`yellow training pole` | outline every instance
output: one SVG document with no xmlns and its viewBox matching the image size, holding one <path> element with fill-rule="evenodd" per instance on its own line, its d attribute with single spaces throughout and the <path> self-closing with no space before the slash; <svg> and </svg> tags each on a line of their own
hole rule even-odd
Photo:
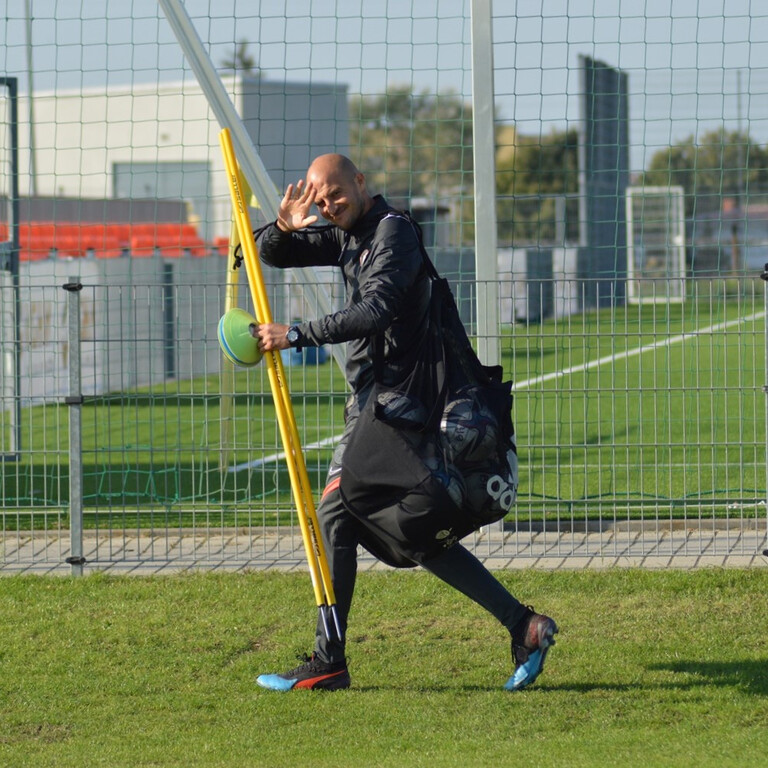
<svg viewBox="0 0 768 768">
<path fill-rule="evenodd" d="M 328 607 L 334 620 L 336 632 L 341 635 L 335 608 L 335 598 L 327 560 L 312 497 L 310 485 L 281 358 L 279 351 L 275 350 L 265 355 L 282 440 L 284 445 L 292 488 L 298 512 L 299 521 L 316 599 L 327 634 L 329 630 L 323 608 Z M 247 275 L 258 320 L 262 323 L 271 323 L 272 319 L 255 244 L 253 240 L 250 219 L 241 191 L 243 185 L 228 129 L 223 129 L 219 136 L 227 172 L 235 219 L 239 233 Z"/>
</svg>

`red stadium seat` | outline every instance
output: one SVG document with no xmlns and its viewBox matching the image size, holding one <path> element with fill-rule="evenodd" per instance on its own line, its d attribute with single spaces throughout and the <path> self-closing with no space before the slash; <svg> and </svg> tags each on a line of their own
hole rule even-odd
<svg viewBox="0 0 768 768">
<path fill-rule="evenodd" d="M 215 252 L 222 256 L 227 256 L 229 253 L 229 244 L 230 238 L 227 236 L 218 236 L 214 238 L 213 245 Z"/>
<path fill-rule="evenodd" d="M 105 226 L 105 235 L 109 237 L 114 237 L 121 245 L 126 247 L 129 246 L 131 238 L 131 225 L 128 223 L 107 223 Z"/>
<path fill-rule="evenodd" d="M 54 246 L 59 257 L 80 257 L 84 255 L 79 236 L 77 233 L 72 233 L 71 231 L 63 230 L 56 233 L 54 240 Z"/>
<path fill-rule="evenodd" d="M 174 258 L 182 257 L 188 253 L 194 256 L 204 256 L 207 252 L 205 242 L 200 238 L 194 225 L 160 224 L 157 231 L 157 243 L 162 256 Z"/>
<path fill-rule="evenodd" d="M 141 258 L 152 257 L 155 253 L 156 248 L 155 237 L 152 235 L 147 235 L 133 234 L 130 243 L 130 252 L 133 257 Z"/>
<path fill-rule="evenodd" d="M 196 257 L 208 256 L 209 246 L 200 236 L 196 225 L 187 223 L 163 222 L 79 222 L 29 221 L 20 223 L 21 260 L 28 261 L 49 258 L 53 250 L 61 257 L 80 257 L 91 255 L 97 258 L 116 258 L 128 252 L 134 257 L 145 258 L 159 253 L 168 258 L 178 258 L 189 254 Z M 217 238 L 216 249 L 224 256 L 228 251 L 228 238 Z M 8 237 L 8 224 L 3 221 L 0 225 L 0 240 Z"/>
<path fill-rule="evenodd" d="M 157 224 L 154 222 L 140 222 L 136 223 L 131 223 L 130 228 L 131 238 L 136 237 L 149 238 L 149 237 L 153 238 L 156 236 L 157 228 Z"/>
<path fill-rule="evenodd" d="M 54 239 L 52 234 L 46 235 L 33 235 L 30 237 L 29 230 L 25 233 L 20 227 L 20 261 L 37 261 L 44 260 L 49 258 L 54 247 Z"/>
<path fill-rule="evenodd" d="M 122 256 L 124 252 L 123 245 L 117 237 L 105 234 L 101 243 L 92 248 L 94 256 L 99 259 L 118 258 Z"/>
</svg>

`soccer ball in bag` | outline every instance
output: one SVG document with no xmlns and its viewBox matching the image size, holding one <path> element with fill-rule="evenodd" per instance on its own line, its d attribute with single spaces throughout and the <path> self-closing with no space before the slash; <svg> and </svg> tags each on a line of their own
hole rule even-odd
<svg viewBox="0 0 768 768">
<path fill-rule="evenodd" d="M 466 505 L 469 512 L 477 521 L 480 526 L 498 521 L 510 512 L 516 500 L 518 485 L 517 456 L 511 449 L 507 454 L 505 465 L 494 461 L 490 466 L 475 468 L 464 473 L 466 492 Z"/>
<path fill-rule="evenodd" d="M 488 409 L 481 406 L 470 397 L 460 397 L 447 404 L 441 422 L 441 437 L 448 461 L 462 468 L 487 462 L 495 454 L 499 435 L 499 429 L 495 417 Z"/>
<path fill-rule="evenodd" d="M 422 458 L 425 465 L 430 471 L 433 476 L 439 480 L 446 490 L 449 496 L 456 506 L 460 508 L 463 507 L 466 496 L 466 488 L 462 474 L 452 464 L 446 464 L 442 457 L 434 450 L 431 451 L 427 450 Z"/>
<path fill-rule="evenodd" d="M 415 426 L 420 426 L 426 421 L 428 414 L 424 405 L 417 399 L 405 394 L 393 392 L 382 392 L 377 395 L 377 411 L 385 421 L 397 421 L 403 423 L 411 423 Z"/>
</svg>

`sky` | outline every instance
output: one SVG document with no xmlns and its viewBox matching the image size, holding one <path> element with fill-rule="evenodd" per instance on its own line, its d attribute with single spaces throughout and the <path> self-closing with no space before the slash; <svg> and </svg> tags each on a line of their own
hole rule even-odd
<svg viewBox="0 0 768 768">
<path fill-rule="evenodd" d="M 516 123 L 521 132 L 534 134 L 577 124 L 579 117 L 578 56 L 587 55 L 629 72 L 632 167 L 642 166 L 655 149 L 721 126 L 746 129 L 759 142 L 768 144 L 768 0 L 496 0 L 493 4 L 494 76 L 497 118 Z M 344 82 L 352 93 L 382 93 L 388 84 L 403 84 L 432 92 L 452 91 L 471 98 L 470 0 L 186 0 L 185 6 L 216 66 L 233 53 L 236 41 L 246 40 L 265 77 L 276 80 Z M 5 0 L 6 14 L 0 21 L 0 68 L 19 77 L 22 92 L 27 88 L 26 6 L 32 8 L 32 78 L 35 90 L 96 87 L 192 77 L 161 8 L 155 0 Z"/>
</svg>

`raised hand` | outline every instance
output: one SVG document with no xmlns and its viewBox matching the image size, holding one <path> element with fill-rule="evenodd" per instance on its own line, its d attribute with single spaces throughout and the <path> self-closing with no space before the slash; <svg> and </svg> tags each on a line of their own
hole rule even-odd
<svg viewBox="0 0 768 768">
<path fill-rule="evenodd" d="M 303 179 L 297 183 L 295 189 L 293 184 L 289 184 L 279 207 L 277 222 L 277 226 L 284 231 L 295 231 L 314 224 L 319 218 L 315 215 L 309 215 L 311 207 L 315 200 L 316 190 L 310 182 L 305 188 Z"/>
</svg>

